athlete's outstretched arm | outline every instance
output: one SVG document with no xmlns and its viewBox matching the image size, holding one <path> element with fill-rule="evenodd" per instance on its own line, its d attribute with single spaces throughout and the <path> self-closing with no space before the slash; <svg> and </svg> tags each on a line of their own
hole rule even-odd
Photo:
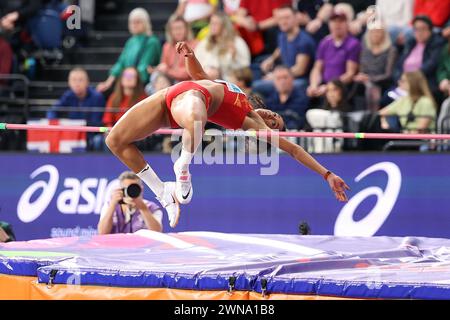
<svg viewBox="0 0 450 320">
<path fill-rule="evenodd" d="M 289 154 L 293 158 L 308 168 L 316 172 L 326 179 L 335 195 L 339 201 L 347 201 L 348 199 L 345 190 L 350 190 L 346 183 L 338 176 L 333 173 L 327 174 L 330 171 L 324 167 L 318 162 L 307 152 L 300 146 L 284 138 L 277 135 L 270 136 L 270 133 L 274 131 L 268 127 L 264 121 L 255 111 L 251 111 L 244 120 L 243 129 L 246 130 L 250 129 L 259 130 L 267 130 L 268 134 L 266 140 L 264 136 L 260 136 L 257 138 L 267 141 L 272 144 L 274 144 L 282 150 Z M 272 140 L 276 138 L 276 141 Z"/>
<path fill-rule="evenodd" d="M 178 42 L 176 45 L 176 49 L 179 54 L 183 54 L 185 57 L 185 63 L 186 69 L 188 73 L 193 80 L 205 80 L 203 79 L 211 80 L 203 69 L 203 68 L 195 56 L 194 51 L 189 46 L 186 42 Z"/>
</svg>

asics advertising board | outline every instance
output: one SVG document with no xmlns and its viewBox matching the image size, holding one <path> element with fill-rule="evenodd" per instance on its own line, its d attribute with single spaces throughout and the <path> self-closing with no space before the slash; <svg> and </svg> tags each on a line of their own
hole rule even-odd
<svg viewBox="0 0 450 320">
<path fill-rule="evenodd" d="M 281 155 L 278 174 L 269 176 L 261 175 L 259 164 L 229 165 L 208 164 L 192 165 L 194 195 L 191 204 L 182 207 L 179 225 L 174 230 L 168 226 L 167 217 L 163 219 L 165 232 L 190 231 L 211 231 L 241 233 L 271 233 L 294 234 L 299 232 L 299 223 L 306 221 L 314 234 L 361 236 L 383 235 L 392 236 L 405 236 L 450 237 L 450 155 L 440 154 L 345 154 L 316 156 L 319 161 L 345 179 L 351 189 L 348 203 L 338 203 L 324 180 L 285 155 Z M 0 219 L 12 224 L 18 240 L 87 235 L 95 233 L 102 204 L 116 186 L 118 174 L 127 169 L 121 162 L 111 155 L 56 155 L 2 154 L 0 158 Z M 146 158 L 163 181 L 174 180 L 170 155 L 157 155 L 147 154 Z M 144 193 L 146 199 L 156 201 L 151 191 L 146 187 Z"/>
</svg>

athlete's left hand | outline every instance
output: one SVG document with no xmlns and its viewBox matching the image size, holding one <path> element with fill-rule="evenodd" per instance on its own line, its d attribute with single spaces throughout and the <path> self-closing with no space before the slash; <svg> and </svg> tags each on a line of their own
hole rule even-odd
<svg viewBox="0 0 450 320">
<path fill-rule="evenodd" d="M 337 200 L 343 202 L 349 201 L 348 200 L 348 198 L 345 192 L 345 190 L 350 190 L 350 189 L 343 179 L 336 175 L 332 173 L 333 174 L 330 174 L 327 180 L 330 186 L 330 187 L 335 194 Z"/>
<path fill-rule="evenodd" d="M 176 45 L 176 50 L 178 54 L 190 55 L 193 54 L 193 50 L 190 47 L 186 42 L 182 41 L 183 42 L 178 42 Z"/>
</svg>

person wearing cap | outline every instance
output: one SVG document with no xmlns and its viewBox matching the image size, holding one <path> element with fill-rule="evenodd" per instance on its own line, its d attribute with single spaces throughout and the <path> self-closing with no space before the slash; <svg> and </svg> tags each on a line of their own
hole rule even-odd
<svg viewBox="0 0 450 320">
<path fill-rule="evenodd" d="M 436 93 L 438 86 L 436 76 L 440 56 L 444 42 L 442 38 L 438 35 L 433 33 L 433 24 L 431 20 L 428 16 L 421 15 L 414 17 L 413 21 L 414 37 L 407 42 L 400 57 L 395 70 L 395 79 L 398 80 L 404 72 L 411 72 L 420 70 L 425 76 L 432 91 Z"/>
<path fill-rule="evenodd" d="M 352 82 L 358 70 L 360 51 L 361 53 L 361 45 L 359 40 L 349 34 L 349 19 L 346 13 L 343 11 L 335 9 L 330 17 L 329 22 L 330 35 L 326 37 L 320 42 L 316 56 L 316 60 L 310 75 L 310 84 L 307 90 L 308 97 L 321 97 L 325 92 L 326 88 L 325 84 L 332 80 L 338 79 L 347 85 Z"/>
</svg>

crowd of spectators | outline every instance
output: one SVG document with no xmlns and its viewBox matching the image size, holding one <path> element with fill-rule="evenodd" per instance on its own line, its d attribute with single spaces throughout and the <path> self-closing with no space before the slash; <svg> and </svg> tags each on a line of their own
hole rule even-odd
<svg viewBox="0 0 450 320">
<path fill-rule="evenodd" d="M 164 39 L 159 39 L 152 31 L 151 17 L 144 8 L 135 8 L 129 15 L 129 38 L 107 78 L 95 88 L 89 86 L 89 76 L 82 68 L 74 68 L 69 77 L 69 89 L 48 113 L 48 117 L 55 117 L 55 111 L 61 106 L 106 107 L 104 114 L 93 113 L 87 116 L 81 112 L 69 113 L 70 118 L 86 117 L 88 124 L 111 126 L 133 105 L 155 92 L 177 82 L 189 79 L 182 58 L 175 51 L 175 43 L 187 40 L 210 77 L 235 82 L 245 91 L 260 94 L 269 108 L 283 115 L 288 130 L 346 130 L 347 114 L 361 111 L 379 114 L 381 130 L 409 132 L 435 132 L 440 112 L 448 112 L 449 99 L 450 85 L 450 2 L 438 0 L 261 0 L 257 1 L 245 0 L 180 0 L 177 9 L 168 20 Z M 16 35 L 10 32 L 36 13 L 36 3 L 48 5 L 54 1 L 23 1 L 2 2 L 0 6 L 0 63 L 0 73 L 11 72 Z M 95 135 L 89 143 L 93 150 L 104 150 L 104 144 Z M 21 2 L 20 9 L 11 7 L 12 2 Z M 387 120 L 392 116 L 398 116 L 398 121 Z M 116 84 L 110 96 L 103 98 Z"/>
</svg>

